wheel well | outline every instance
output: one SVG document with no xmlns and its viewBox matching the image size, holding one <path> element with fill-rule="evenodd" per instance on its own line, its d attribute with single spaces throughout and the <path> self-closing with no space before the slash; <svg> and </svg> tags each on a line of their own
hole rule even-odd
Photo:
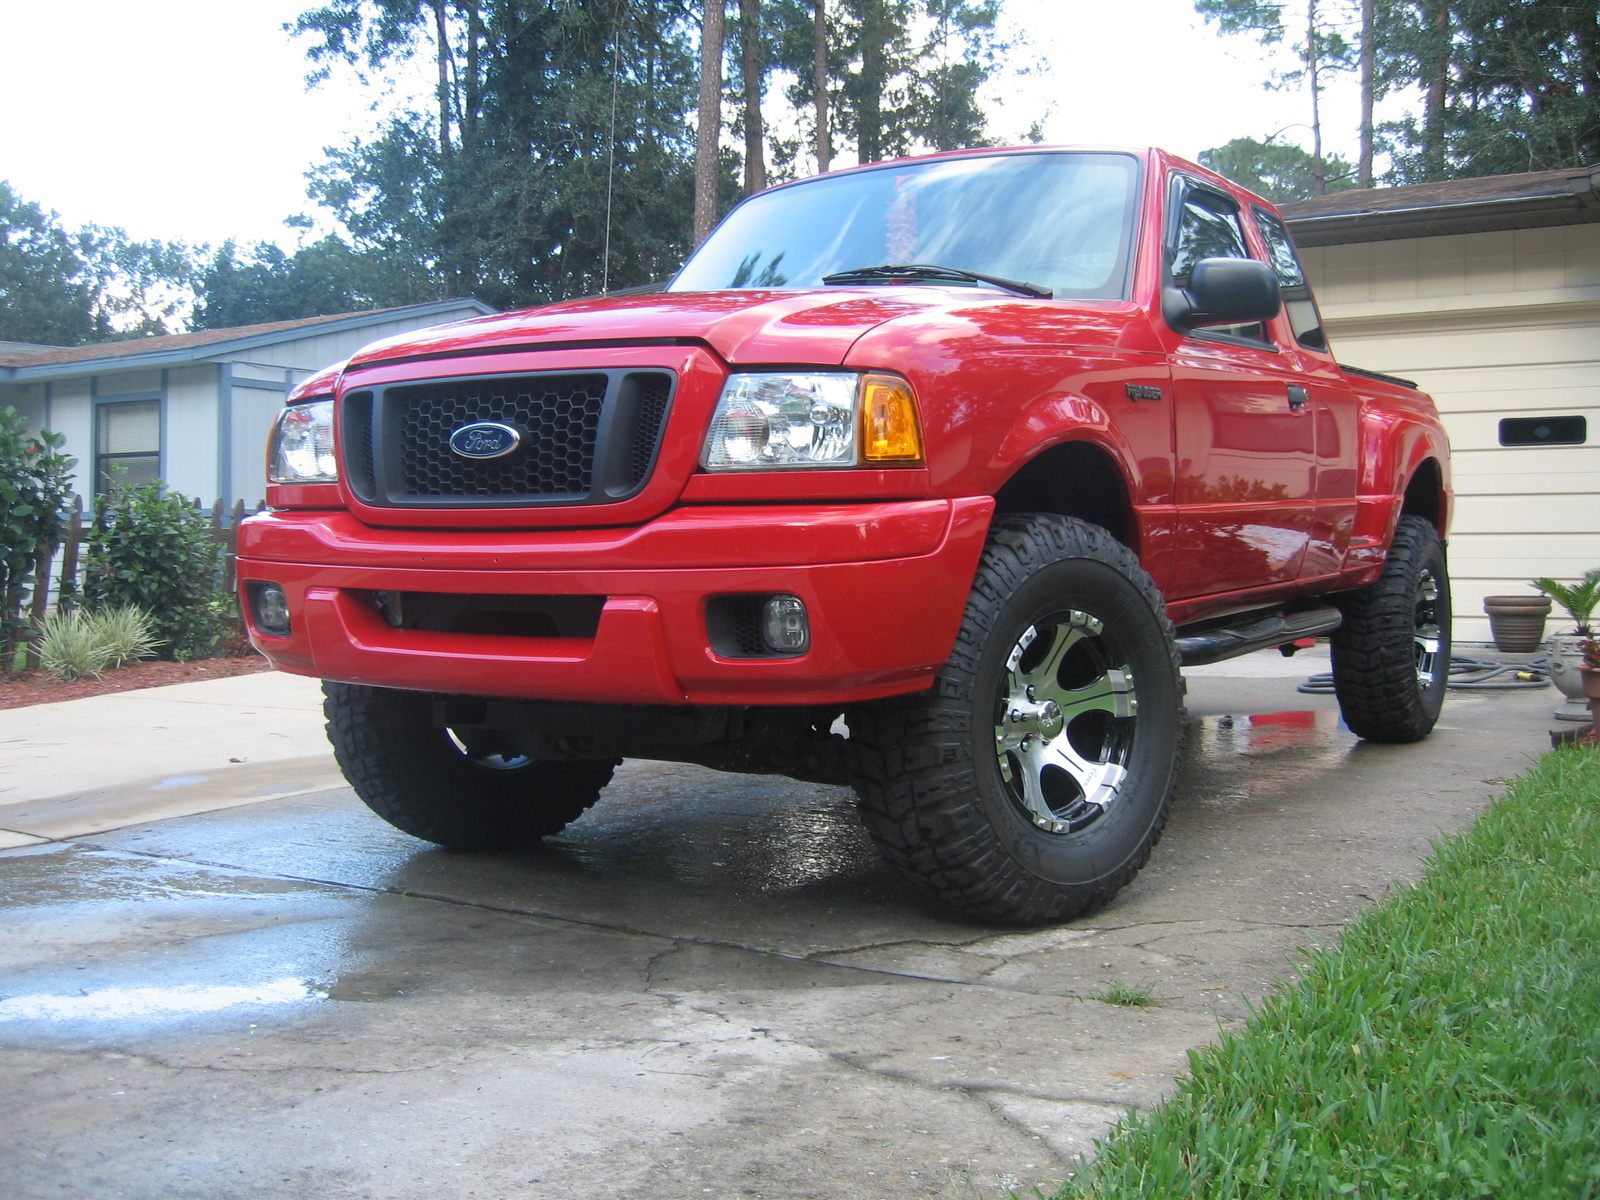
<svg viewBox="0 0 1600 1200">
<path fill-rule="evenodd" d="M 1443 507 L 1442 490 L 1442 478 L 1438 462 L 1429 458 L 1420 464 L 1407 486 L 1404 494 L 1401 515 L 1415 515 L 1427 520 L 1443 535 L 1442 512 Z"/>
<path fill-rule="evenodd" d="M 1045 512 L 1078 518 L 1106 529 L 1117 541 L 1137 550 L 1137 526 L 1133 516 L 1123 475 L 1112 456 L 1097 446 L 1077 441 L 1050 447 L 1022 466 L 996 494 L 996 514 Z"/>
</svg>

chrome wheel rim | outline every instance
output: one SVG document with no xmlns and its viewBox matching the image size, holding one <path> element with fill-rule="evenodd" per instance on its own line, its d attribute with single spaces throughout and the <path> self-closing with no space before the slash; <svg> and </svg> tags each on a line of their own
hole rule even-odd
<svg viewBox="0 0 1600 1200">
<path fill-rule="evenodd" d="M 1413 636 L 1415 663 L 1419 682 L 1425 689 L 1434 682 L 1441 668 L 1440 655 L 1442 640 L 1438 617 L 1439 585 L 1432 572 L 1424 570 L 1419 579 L 1414 609 L 1414 632 Z"/>
<path fill-rule="evenodd" d="M 995 748 L 1002 785 L 1023 814 L 1039 829 L 1057 835 L 1070 834 L 1098 820 L 1115 804 L 1126 776 L 1139 709 L 1134 679 L 1126 654 L 1093 615 L 1069 609 L 1026 628 L 1007 656 L 995 714 Z"/>
</svg>

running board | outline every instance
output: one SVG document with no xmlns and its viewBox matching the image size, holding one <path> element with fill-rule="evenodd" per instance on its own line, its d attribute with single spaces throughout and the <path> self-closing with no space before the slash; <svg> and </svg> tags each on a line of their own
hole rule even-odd
<svg viewBox="0 0 1600 1200">
<path fill-rule="evenodd" d="M 1329 633 L 1342 625 L 1342 612 L 1330 606 L 1270 616 L 1240 627 L 1215 629 L 1177 638 L 1176 643 L 1183 667 L 1197 666 L 1221 661 L 1269 647 L 1280 646 L 1300 639 Z"/>
</svg>

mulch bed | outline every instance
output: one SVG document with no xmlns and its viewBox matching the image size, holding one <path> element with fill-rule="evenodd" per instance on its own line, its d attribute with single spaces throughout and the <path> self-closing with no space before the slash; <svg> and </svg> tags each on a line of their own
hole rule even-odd
<svg viewBox="0 0 1600 1200">
<path fill-rule="evenodd" d="M 261 672 L 272 669 L 266 659 L 252 652 L 247 655 L 196 660 L 186 663 L 163 661 L 142 661 L 104 672 L 99 678 L 92 677 L 64 683 L 42 669 L 0 674 L 0 710 L 82 698 L 96 695 Z"/>
</svg>

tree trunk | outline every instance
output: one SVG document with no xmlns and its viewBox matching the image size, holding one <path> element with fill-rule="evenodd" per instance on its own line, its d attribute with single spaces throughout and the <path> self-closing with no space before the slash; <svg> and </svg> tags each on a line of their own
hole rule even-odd
<svg viewBox="0 0 1600 1200">
<path fill-rule="evenodd" d="M 1374 0 L 1361 0 L 1361 15 L 1359 81 L 1361 112 L 1358 183 L 1361 188 L 1373 187 L 1375 43 Z"/>
<path fill-rule="evenodd" d="M 876 161 L 882 156 L 882 100 L 885 81 L 885 21 L 882 14 L 883 0 L 871 0 L 864 7 L 861 35 L 861 66 L 859 76 L 860 98 L 857 105 L 857 123 L 856 134 L 858 163 L 865 164 Z"/>
<path fill-rule="evenodd" d="M 1327 173 L 1322 146 L 1322 133 L 1320 115 L 1320 89 L 1319 68 L 1321 50 L 1318 37 L 1316 0 L 1307 0 L 1307 44 L 1306 60 L 1312 109 L 1313 171 L 1315 182 L 1315 191 L 1318 196 L 1325 195 L 1327 190 Z"/>
<path fill-rule="evenodd" d="M 1450 54 L 1450 36 L 1449 9 L 1446 0 L 1433 0 L 1429 16 L 1436 37 L 1429 53 L 1428 78 L 1424 116 L 1424 149 L 1426 178 L 1430 181 L 1443 179 L 1445 175 L 1445 137 L 1444 122 Z"/>
<path fill-rule="evenodd" d="M 468 0 L 462 7 L 465 13 L 466 25 L 467 76 L 464 90 L 464 109 L 459 136 L 463 146 L 477 143 L 478 120 L 482 104 L 482 89 L 480 48 L 483 30 L 477 0 Z"/>
<path fill-rule="evenodd" d="M 764 157 L 764 130 L 761 106 L 763 74 L 760 59 L 761 13 L 759 0 L 740 0 L 742 44 L 742 73 L 743 79 L 745 152 L 744 179 L 746 195 L 753 194 L 767 188 Z"/>
<path fill-rule="evenodd" d="M 441 159 L 447 162 L 451 156 L 450 121 L 449 45 L 445 0 L 433 0 L 433 7 L 437 45 L 437 93 L 440 125 L 439 132 Z"/>
<path fill-rule="evenodd" d="M 830 170 L 832 149 L 829 122 L 826 0 L 814 0 L 813 70 L 815 98 L 815 147 L 818 173 L 825 173 Z"/>
<path fill-rule="evenodd" d="M 694 222 L 693 237 L 695 246 L 702 242 L 716 224 L 719 175 L 718 150 L 721 128 L 721 103 L 724 25 L 724 0 L 704 0 L 703 13 L 696 153 Z"/>
</svg>

